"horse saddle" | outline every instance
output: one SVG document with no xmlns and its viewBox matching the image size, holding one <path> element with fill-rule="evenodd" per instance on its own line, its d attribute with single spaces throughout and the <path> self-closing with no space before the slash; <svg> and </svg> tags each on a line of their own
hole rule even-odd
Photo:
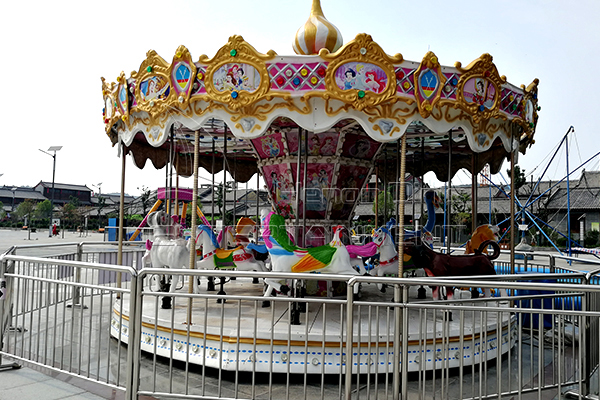
<svg viewBox="0 0 600 400">
<path fill-rule="evenodd" d="M 216 249 L 214 256 L 215 268 L 220 269 L 231 268 L 235 268 L 234 259 L 233 253 L 242 249 L 243 249 L 243 246 L 239 246 L 233 249 Z"/>
</svg>

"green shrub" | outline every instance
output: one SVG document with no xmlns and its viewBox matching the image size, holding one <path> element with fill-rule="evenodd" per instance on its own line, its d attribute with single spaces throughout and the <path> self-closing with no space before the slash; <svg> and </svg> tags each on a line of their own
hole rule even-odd
<svg viewBox="0 0 600 400">
<path fill-rule="evenodd" d="M 592 248 L 599 247 L 600 245 L 600 231 L 590 230 L 592 231 L 587 231 L 585 234 L 584 242 L 584 246 L 587 248 Z"/>
</svg>

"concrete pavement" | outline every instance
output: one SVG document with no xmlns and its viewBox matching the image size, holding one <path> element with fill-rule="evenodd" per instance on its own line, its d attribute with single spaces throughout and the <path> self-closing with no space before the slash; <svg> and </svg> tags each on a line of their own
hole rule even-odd
<svg viewBox="0 0 600 400">
<path fill-rule="evenodd" d="M 42 368 L 32 364 L 16 361 L 22 368 L 0 371 L 0 400 L 6 400 L 21 399 L 25 400 L 86 399 L 94 400 L 107 399 L 121 400 L 125 398 L 124 392 L 119 391 L 76 377 Z M 8 230 L 0 229 L 0 254 L 15 246 L 24 247 L 17 253 L 23 255 L 42 256 L 45 250 L 28 249 L 29 246 L 36 246 L 50 244 L 78 243 L 84 241 L 104 241 L 104 234 L 95 232 L 80 233 L 76 232 L 61 232 L 60 236 L 50 237 L 48 230 L 29 232 L 25 230 Z M 1 362 L 2 366 L 12 364 L 15 360 L 3 356 Z"/>
</svg>

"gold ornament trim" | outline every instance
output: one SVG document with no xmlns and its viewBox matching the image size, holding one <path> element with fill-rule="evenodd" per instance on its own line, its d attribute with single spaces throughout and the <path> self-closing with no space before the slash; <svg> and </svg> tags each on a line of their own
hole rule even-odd
<svg viewBox="0 0 600 400">
<path fill-rule="evenodd" d="M 116 143 L 116 139 L 112 130 L 113 125 L 116 124 L 120 117 L 119 109 L 116 105 L 115 97 L 115 85 L 114 81 L 107 85 L 105 78 L 101 77 L 102 85 L 102 89 L 104 105 L 104 111 L 103 118 L 105 125 L 105 131 L 114 143 L 112 144 Z M 110 113 L 107 109 L 107 105 L 110 105 Z"/>
<path fill-rule="evenodd" d="M 455 63 L 456 69 L 462 74 L 456 88 L 456 94 L 457 100 L 454 106 L 469 113 L 474 121 L 474 125 L 478 125 L 480 122 L 494 118 L 499 118 L 499 107 L 502 85 L 506 83 L 506 76 L 500 76 L 495 65 L 492 62 L 493 58 L 490 54 L 484 53 L 481 57 L 471 62 L 466 68 L 462 68 L 462 64 L 459 62 Z M 484 79 L 493 85 L 495 91 L 493 103 L 491 107 L 484 106 L 484 110 L 479 110 L 480 105 L 476 103 L 471 103 L 467 102 L 464 96 L 464 86 L 469 80 L 478 78 Z M 487 87 L 486 89 L 486 97 L 487 95 Z"/>
<path fill-rule="evenodd" d="M 117 103 L 119 107 L 118 108 L 122 114 L 121 118 L 123 122 L 127 125 L 129 117 L 130 111 L 130 98 L 129 89 L 126 77 L 123 70 L 120 75 L 117 79 L 118 85 L 117 84 L 116 95 Z M 121 103 L 120 94 L 122 89 L 125 89 L 126 101 L 125 106 Z"/>
<path fill-rule="evenodd" d="M 443 88 L 446 83 L 446 79 L 441 70 L 441 66 L 437 57 L 433 52 L 429 51 L 424 57 L 420 65 L 415 71 L 413 75 L 414 82 L 414 93 L 420 115 L 424 118 L 428 118 L 431 114 L 433 109 L 441 98 Z M 435 94 L 431 100 L 422 96 L 421 93 L 422 87 L 420 78 L 421 74 L 428 70 L 432 71 L 436 76 L 438 80 L 438 83 Z"/>
<path fill-rule="evenodd" d="M 177 49 L 172 62 L 168 70 L 171 87 L 174 93 L 172 94 L 176 99 L 176 103 L 180 109 L 185 110 L 189 104 L 189 100 L 193 87 L 196 78 L 197 70 L 196 66 L 188 49 L 181 44 Z M 190 71 L 190 76 L 187 88 L 185 90 L 181 90 L 173 75 L 180 63 L 188 67 Z"/>
<path fill-rule="evenodd" d="M 324 61 L 330 61 L 325 74 L 326 96 L 343 102 L 349 104 L 358 111 L 386 102 L 396 96 L 396 81 L 394 64 L 402 63 L 403 59 L 401 54 L 390 56 L 374 41 L 370 35 L 362 33 L 357 35 L 355 39 L 347 43 L 337 52 L 332 54 L 326 49 L 321 49 L 319 55 Z M 387 77 L 387 87 L 380 93 L 355 89 L 346 90 L 339 88 L 335 80 L 335 74 L 338 68 L 343 65 L 352 62 L 357 62 L 375 65 L 383 70 Z M 360 92 L 365 95 L 361 99 L 358 92 Z"/>
<path fill-rule="evenodd" d="M 131 78 L 136 80 L 135 96 L 137 103 L 136 111 L 144 111 L 148 113 L 152 125 L 155 123 L 155 118 L 167 110 L 170 106 L 170 100 L 174 95 L 174 90 L 170 85 L 171 81 L 169 71 L 170 67 L 168 63 L 153 50 L 148 50 L 146 59 L 141 63 L 138 73 L 132 73 Z M 165 81 L 165 85 L 169 85 L 169 94 L 166 98 L 146 99 L 142 96 L 141 89 L 141 85 L 144 81 L 153 77 L 157 77 Z"/>
<path fill-rule="evenodd" d="M 229 42 L 218 50 L 214 58 L 210 59 L 205 55 L 200 56 L 199 62 L 207 65 L 204 81 L 204 85 L 206 89 L 206 95 L 211 99 L 228 105 L 230 109 L 236 111 L 260 100 L 269 92 L 271 84 L 269 74 L 266 67 L 265 62 L 274 58 L 277 54 L 271 49 L 267 54 L 262 54 L 257 51 L 239 35 L 235 35 L 229 38 Z M 260 78 L 259 86 L 251 92 L 243 90 L 239 91 L 235 91 L 237 98 L 232 96 L 233 91 L 220 91 L 215 88 L 213 80 L 214 75 L 220 68 L 227 64 L 246 64 L 254 67 L 259 74 Z"/>
</svg>

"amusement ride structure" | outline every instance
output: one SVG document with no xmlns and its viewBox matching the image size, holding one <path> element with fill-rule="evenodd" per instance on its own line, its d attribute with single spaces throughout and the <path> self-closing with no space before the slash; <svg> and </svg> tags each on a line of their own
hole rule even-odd
<svg viewBox="0 0 600 400">
<path fill-rule="evenodd" d="M 225 169 L 236 182 L 246 182 L 256 175 L 264 178 L 273 212 L 284 218 L 295 244 L 307 248 L 326 244 L 333 236 L 335 226 L 348 224 L 352 219 L 359 194 L 375 171 L 381 181 L 398 183 L 399 215 L 403 215 L 404 177 L 407 172 L 419 177 L 432 170 L 440 181 L 449 181 L 460 168 L 468 169 L 474 177 L 485 167 L 496 174 L 505 159 L 514 160 L 518 152 L 524 153 L 533 144 L 538 116 L 538 80 L 519 86 L 510 83 L 496 68 L 491 55 L 485 53 L 466 65 L 443 66 L 433 52 L 427 52 L 421 61 L 406 61 L 401 54 L 388 55 L 368 34 L 360 34 L 344 45 L 341 33 L 324 17 L 319 0 L 314 0 L 308 22 L 297 31 L 293 44 L 296 55 L 279 55 L 271 50 L 261 54 L 240 36 L 231 36 L 212 58 L 204 55 L 194 60 L 188 48 L 180 45 L 169 62 L 150 49 L 138 70 L 127 76 L 123 73 L 112 83 L 102 79 L 104 127 L 113 145 L 120 145 L 122 157 L 131 155 L 136 166 L 142 169 L 149 160 L 156 168 L 172 167 L 178 176 L 197 176 L 199 165 L 214 175 Z M 148 344 L 156 338 L 148 327 L 142 349 L 178 358 L 178 353 Z M 398 246 L 398 275 L 403 273 L 403 242 L 401 234 Z M 221 368 L 227 367 L 208 356 L 198 363 Z M 505 352 L 498 335 L 496 351 Z M 278 368 L 282 365 L 260 364 L 259 368 Z M 272 339 L 289 334 L 286 327 Z M 398 228 L 403 231 L 404 220 L 399 219 Z M 190 267 L 196 266 L 191 254 Z M 206 346 L 199 340 L 194 346 Z M 335 372 L 335 360 L 330 372 Z"/>
</svg>

